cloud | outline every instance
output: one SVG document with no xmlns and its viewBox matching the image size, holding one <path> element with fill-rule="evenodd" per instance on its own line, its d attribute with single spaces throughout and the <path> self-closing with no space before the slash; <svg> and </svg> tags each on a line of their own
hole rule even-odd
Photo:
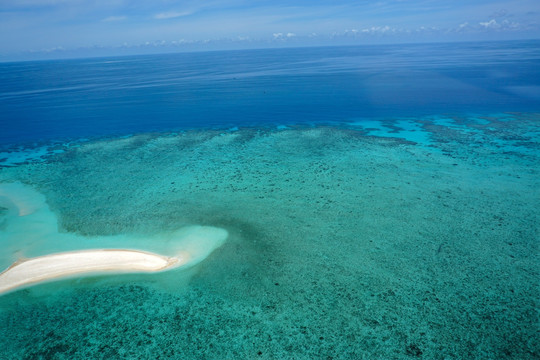
<svg viewBox="0 0 540 360">
<path fill-rule="evenodd" d="M 483 29 L 496 30 L 515 30 L 520 28 L 520 24 L 515 22 L 513 22 L 506 20 L 506 19 L 499 22 L 498 22 L 494 19 L 492 19 L 486 22 L 480 22 L 479 24 Z"/>
<path fill-rule="evenodd" d="M 56 46 L 58 47 L 54 47 L 43 49 L 40 51 L 47 53 L 58 52 L 62 52 L 67 50 L 65 48 L 61 46 Z"/>
<path fill-rule="evenodd" d="M 189 11 L 178 12 L 174 11 L 169 11 L 171 12 L 165 12 L 154 15 L 154 18 L 157 19 L 161 20 L 174 18 L 188 16 L 194 13 Z"/>
<path fill-rule="evenodd" d="M 297 37 L 297 36 L 295 33 L 289 32 L 285 34 L 283 33 L 273 33 L 273 40 L 285 41 L 289 39 L 291 39 Z"/>
<path fill-rule="evenodd" d="M 504 9 L 500 9 L 492 13 L 490 17 L 495 18 L 505 17 L 509 15 L 510 14 L 508 10 Z"/>
<path fill-rule="evenodd" d="M 156 39 L 181 42 L 177 39 L 203 44 L 206 39 L 227 44 L 246 38 L 246 46 L 281 46 L 287 44 L 349 44 L 399 42 L 527 38 L 538 38 L 540 31 L 538 0 L 456 1 L 451 3 L 428 0 L 394 0 L 370 1 L 300 0 L 182 0 L 0 0 L 0 53 L 16 54 L 16 52 L 40 48 L 51 48 L 61 45 L 68 49 L 92 45 L 114 47 L 124 43 L 141 44 L 147 41 L 154 44 Z"/>
<path fill-rule="evenodd" d="M 367 34 L 382 34 L 392 32 L 397 32 L 398 30 L 394 28 L 390 28 L 387 24 L 386 26 L 374 26 L 370 28 L 365 28 L 360 30 L 362 33 Z M 354 30 L 350 32 L 356 33 L 358 33 L 358 30 Z"/>
<path fill-rule="evenodd" d="M 480 25 L 487 29 L 489 28 L 494 29 L 502 27 L 497 22 L 495 19 L 491 19 L 490 21 L 486 22 L 480 22 L 479 25 Z"/>
</svg>

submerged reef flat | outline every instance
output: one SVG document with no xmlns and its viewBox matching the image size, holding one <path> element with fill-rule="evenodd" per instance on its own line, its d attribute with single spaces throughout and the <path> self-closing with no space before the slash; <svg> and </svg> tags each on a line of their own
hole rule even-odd
<svg viewBox="0 0 540 360">
<path fill-rule="evenodd" d="M 21 182 L 41 192 L 58 218 L 58 231 L 86 238 L 165 233 L 193 224 L 223 228 L 230 234 L 226 242 L 191 270 L 188 281 L 180 271 L 167 272 L 150 277 L 128 276 L 109 283 L 101 278 L 70 279 L 16 291 L 0 297 L 0 358 L 27 359 L 149 358 L 226 359 L 535 359 L 539 357 L 538 324 L 540 259 L 538 233 L 540 177 L 538 173 L 540 116 L 536 114 L 509 114 L 489 117 L 444 117 L 383 121 L 365 127 L 354 125 L 282 128 L 278 129 L 247 128 L 234 131 L 202 130 L 171 134 L 141 134 L 127 138 L 89 141 L 48 157 L 45 161 L 1 168 L 0 183 Z M 0 209 L 0 231 L 4 227 L 9 208 Z M 153 286 L 162 280 L 167 287 Z M 25 249 L 12 249 L 24 255 Z"/>
</svg>

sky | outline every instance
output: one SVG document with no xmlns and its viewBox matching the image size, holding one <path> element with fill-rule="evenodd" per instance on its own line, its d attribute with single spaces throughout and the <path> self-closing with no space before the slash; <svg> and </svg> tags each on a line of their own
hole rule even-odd
<svg viewBox="0 0 540 360">
<path fill-rule="evenodd" d="M 540 0 L 386 0 L 379 1 L 353 0 L 162 0 L 0 0 L 0 60 L 30 57 L 64 57 L 202 50 L 358 44 L 530 39 L 540 39 Z"/>
</svg>

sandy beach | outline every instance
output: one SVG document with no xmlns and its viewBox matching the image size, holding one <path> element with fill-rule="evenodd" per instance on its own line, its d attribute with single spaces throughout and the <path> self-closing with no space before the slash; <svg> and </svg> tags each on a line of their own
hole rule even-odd
<svg viewBox="0 0 540 360">
<path fill-rule="evenodd" d="M 37 257 L 16 262 L 6 270 L 0 274 L 0 294 L 14 290 L 18 288 L 39 282 L 88 273 L 111 272 L 155 272 L 177 267 L 185 263 L 186 257 L 168 257 L 153 253 L 135 250 L 119 249 L 97 249 L 93 250 L 76 251 L 60 253 Z"/>
</svg>

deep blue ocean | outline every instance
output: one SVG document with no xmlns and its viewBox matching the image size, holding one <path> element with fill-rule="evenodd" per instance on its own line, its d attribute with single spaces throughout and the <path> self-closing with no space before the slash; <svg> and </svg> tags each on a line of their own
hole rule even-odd
<svg viewBox="0 0 540 360">
<path fill-rule="evenodd" d="M 540 41 L 535 41 L 332 47 L 208 52 L 125 57 L 6 63 L 0 64 L 0 146 L 77 138 L 125 135 L 153 131 L 174 131 L 193 128 L 222 128 L 242 126 L 337 123 L 361 119 L 442 114 L 517 112 L 540 112 Z"/>
</svg>

